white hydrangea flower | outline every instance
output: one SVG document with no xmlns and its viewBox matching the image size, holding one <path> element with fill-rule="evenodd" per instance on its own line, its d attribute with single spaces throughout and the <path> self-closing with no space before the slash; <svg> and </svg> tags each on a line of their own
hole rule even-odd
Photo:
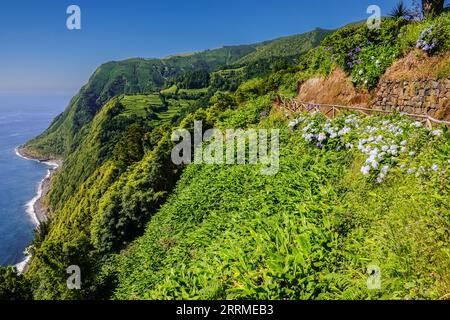
<svg viewBox="0 0 450 320">
<path fill-rule="evenodd" d="M 321 142 L 327 139 L 327 137 L 325 133 L 320 133 L 318 136 L 318 141 Z"/>
<path fill-rule="evenodd" d="M 370 173 L 371 167 L 369 166 L 363 166 L 361 169 L 361 173 L 366 176 L 367 175 Z"/>
<path fill-rule="evenodd" d="M 390 169 L 391 168 L 387 165 L 386 165 L 382 167 L 381 172 L 385 175 L 387 174 Z"/>
<path fill-rule="evenodd" d="M 370 165 L 371 167 L 375 169 L 377 168 L 379 164 L 377 160 L 376 159 L 376 155 L 371 155 L 366 161 L 366 165 Z"/>
<path fill-rule="evenodd" d="M 340 136 L 345 135 L 351 132 L 351 129 L 347 127 L 345 127 L 339 131 L 338 134 Z"/>
</svg>

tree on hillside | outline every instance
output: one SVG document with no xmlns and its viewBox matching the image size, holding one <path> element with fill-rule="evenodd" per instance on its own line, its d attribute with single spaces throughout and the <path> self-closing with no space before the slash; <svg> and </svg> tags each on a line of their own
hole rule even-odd
<svg viewBox="0 0 450 320">
<path fill-rule="evenodd" d="M 422 0 L 422 7 L 424 16 L 432 16 L 437 15 L 444 11 L 444 6 L 445 0 Z"/>
<path fill-rule="evenodd" d="M 126 134 L 123 137 L 117 144 L 114 150 L 114 157 L 119 167 L 124 168 L 135 162 L 140 161 L 144 155 L 143 139 L 145 132 L 143 128 L 138 124 L 132 124 L 127 130 Z"/>
<path fill-rule="evenodd" d="M 179 77 L 178 82 L 179 87 L 186 89 L 199 89 L 208 87 L 210 82 L 210 75 L 208 71 L 203 69 L 192 71 L 187 72 L 181 76 Z"/>
<path fill-rule="evenodd" d="M 0 300 L 28 300 L 32 298 L 31 288 L 29 283 L 25 279 L 22 275 L 18 274 L 16 269 L 11 267 L 0 267 Z"/>
</svg>

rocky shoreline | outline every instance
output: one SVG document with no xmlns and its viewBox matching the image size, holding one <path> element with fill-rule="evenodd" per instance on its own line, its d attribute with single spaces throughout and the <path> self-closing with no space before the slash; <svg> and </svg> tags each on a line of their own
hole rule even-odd
<svg viewBox="0 0 450 320">
<path fill-rule="evenodd" d="M 24 146 L 20 146 L 16 148 L 16 154 L 21 157 L 27 160 L 40 162 L 48 165 L 49 167 L 48 173 L 38 186 L 37 194 L 35 198 L 29 203 L 29 210 L 32 215 L 34 219 L 36 224 L 38 225 L 48 220 L 48 210 L 44 203 L 45 197 L 49 191 L 51 183 L 52 178 L 57 169 L 62 166 L 62 160 L 58 159 L 54 159 L 48 158 L 38 157 L 34 154 L 30 153 Z"/>
<path fill-rule="evenodd" d="M 17 156 L 30 161 L 36 161 L 45 164 L 49 166 L 48 172 L 46 176 L 39 185 L 36 196 L 27 204 L 27 211 L 32 217 L 37 227 L 38 226 L 47 221 L 49 217 L 48 208 L 45 206 L 44 201 L 45 197 L 49 191 L 52 178 L 57 169 L 60 168 L 63 162 L 61 159 L 52 159 L 39 157 L 31 153 L 23 146 L 18 146 L 15 150 Z M 25 260 L 17 264 L 16 267 L 19 273 L 23 273 L 27 271 L 31 259 L 31 255 L 27 253 Z"/>
</svg>

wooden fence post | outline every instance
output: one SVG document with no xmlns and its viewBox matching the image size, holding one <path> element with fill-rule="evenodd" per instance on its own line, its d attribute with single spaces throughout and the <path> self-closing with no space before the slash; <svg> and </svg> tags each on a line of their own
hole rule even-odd
<svg viewBox="0 0 450 320">
<path fill-rule="evenodd" d="M 333 105 L 329 105 L 325 104 L 320 107 L 331 108 L 326 111 L 321 112 L 327 116 L 331 113 L 333 118 L 337 116 L 341 109 L 351 110 L 359 113 L 365 116 L 370 116 L 374 111 L 375 113 L 380 112 L 386 114 L 392 114 L 392 111 L 386 110 L 386 111 L 378 109 L 372 109 L 360 107 L 339 106 Z M 309 106 L 305 102 L 283 96 L 284 95 L 277 95 L 277 99 L 283 108 L 292 112 L 299 112 L 308 111 Z M 444 124 L 450 128 L 450 121 L 438 120 L 426 115 L 406 114 L 406 115 L 416 119 L 421 118 L 420 122 L 425 124 L 425 127 L 432 130 L 434 124 Z"/>
</svg>

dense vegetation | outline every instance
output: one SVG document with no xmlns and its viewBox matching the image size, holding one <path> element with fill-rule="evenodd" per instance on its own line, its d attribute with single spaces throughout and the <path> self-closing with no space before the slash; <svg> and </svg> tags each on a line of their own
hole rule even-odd
<svg viewBox="0 0 450 320">
<path fill-rule="evenodd" d="M 295 96 L 298 82 L 340 68 L 353 78 L 355 86 L 376 87 L 379 78 L 394 61 L 412 50 L 421 50 L 432 56 L 450 50 L 450 18 L 446 14 L 417 21 L 384 19 L 380 30 L 368 30 L 365 25 L 350 25 L 333 33 L 319 29 L 304 35 L 288 37 L 256 45 L 231 47 L 199 53 L 151 60 L 138 59 L 104 64 L 45 133 L 27 144 L 28 151 L 43 156 L 64 157 L 64 166 L 54 179 L 47 201 L 51 214 L 51 222 L 41 227 L 31 249 L 33 258 L 28 271 L 21 277 L 9 269 L 0 269 L 0 297 L 51 299 L 97 298 L 106 299 L 184 299 L 328 299 L 441 298 L 450 292 L 449 258 L 450 134 L 446 128 L 431 131 L 399 115 L 363 118 L 348 113 L 331 121 L 316 113 L 288 116 L 272 107 L 278 94 Z M 280 172 L 274 176 L 260 175 L 260 165 L 221 166 L 217 165 L 174 166 L 170 158 L 172 147 L 171 134 L 177 127 L 192 131 L 196 120 L 203 120 L 203 128 L 277 128 L 281 131 Z M 66 268 L 77 264 L 82 270 L 82 290 L 68 290 Z M 367 290 L 368 265 L 375 265 L 381 269 L 382 288 L 378 290 Z"/>
<path fill-rule="evenodd" d="M 271 128 L 278 127 L 283 131 L 280 171 L 275 177 L 261 176 L 258 166 L 192 166 L 187 169 L 172 196 L 149 224 L 145 234 L 119 260 L 119 286 L 114 298 L 125 299 L 139 298 L 152 299 L 331 299 L 400 298 L 439 298 L 448 292 L 450 275 L 448 270 L 450 218 L 449 213 L 449 133 L 432 132 L 416 127 L 415 123 L 399 117 L 379 118 L 359 118 L 350 115 L 330 121 L 316 115 L 301 117 L 301 126 L 290 132 L 281 114 L 274 113 L 259 126 Z M 382 135 L 390 149 L 407 141 L 405 149 L 398 151 L 397 158 L 389 157 L 374 170 L 390 172 L 378 183 L 375 176 L 361 174 L 360 169 L 364 164 L 364 153 L 357 148 L 358 142 Z M 378 265 L 382 271 L 383 290 L 367 291 L 367 266 Z M 328 137 L 319 148 L 307 137 L 306 130 L 319 133 L 325 127 L 333 128 L 339 134 L 333 139 Z M 346 124 L 363 130 L 342 131 Z M 404 129 L 403 135 L 397 135 L 395 130 Z M 346 148 L 350 142 L 354 148 Z"/>
</svg>

